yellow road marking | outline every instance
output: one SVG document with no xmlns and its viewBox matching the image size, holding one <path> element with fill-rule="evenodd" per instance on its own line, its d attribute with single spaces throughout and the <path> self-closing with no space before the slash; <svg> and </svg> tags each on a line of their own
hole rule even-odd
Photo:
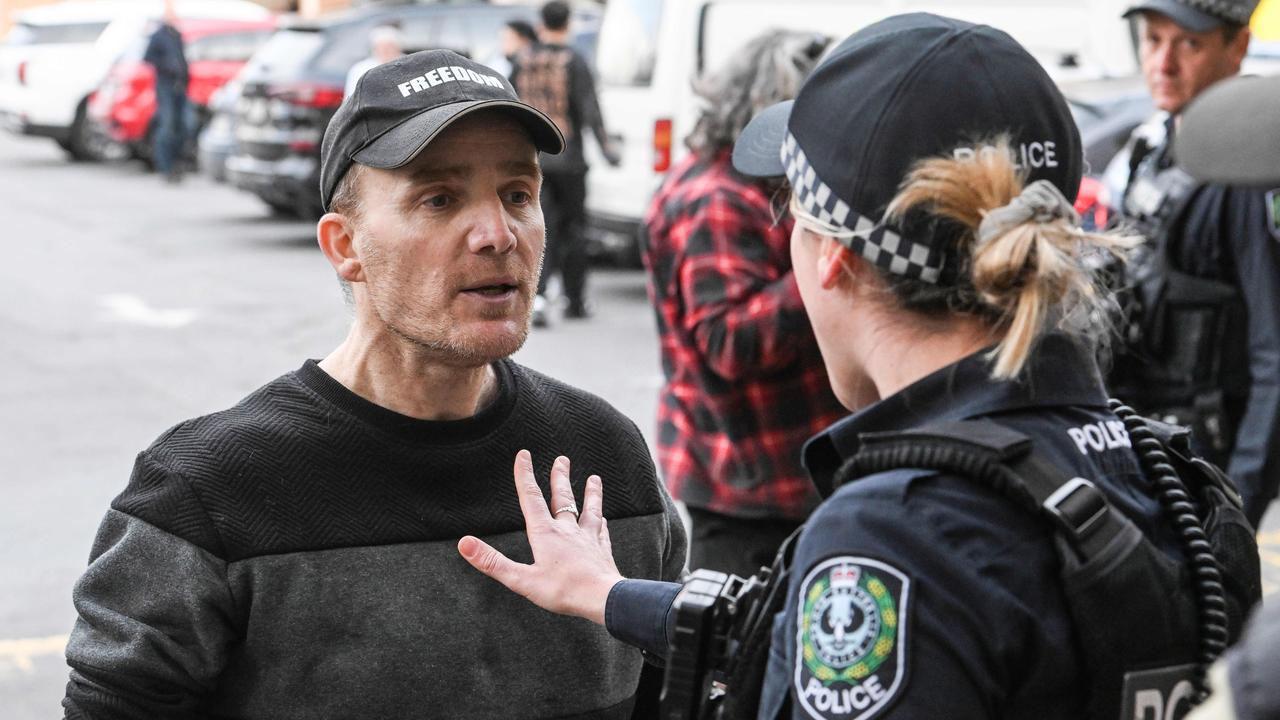
<svg viewBox="0 0 1280 720">
<path fill-rule="evenodd" d="M 33 670 L 33 659 L 38 656 L 49 655 L 62 655 L 70 636 L 64 634 L 39 638 L 31 638 L 7 640 L 0 640 L 0 661 L 8 661 L 24 672 L 29 672 Z"/>
</svg>

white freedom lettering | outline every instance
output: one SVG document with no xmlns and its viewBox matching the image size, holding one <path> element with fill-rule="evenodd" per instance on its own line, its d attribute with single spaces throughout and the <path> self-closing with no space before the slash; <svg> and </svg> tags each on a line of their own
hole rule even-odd
<svg viewBox="0 0 1280 720">
<path fill-rule="evenodd" d="M 421 92 L 429 88 L 449 82 L 471 82 L 501 89 L 504 87 L 500 79 L 494 76 L 480 73 L 458 66 L 441 66 L 396 85 L 404 98 L 416 93 Z"/>
</svg>

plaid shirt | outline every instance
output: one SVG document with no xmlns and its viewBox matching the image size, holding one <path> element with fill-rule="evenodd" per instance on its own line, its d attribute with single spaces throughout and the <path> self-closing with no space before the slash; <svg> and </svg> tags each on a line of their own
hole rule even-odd
<svg viewBox="0 0 1280 720">
<path fill-rule="evenodd" d="M 832 392 L 792 271 L 789 252 L 791 221 L 773 221 L 767 188 L 733 171 L 727 149 L 710 158 L 690 155 L 672 170 L 652 201 L 645 220 L 647 231 L 643 257 L 649 276 L 649 292 L 656 314 L 666 383 L 661 392 L 658 415 L 658 456 L 670 492 L 688 505 L 731 516 L 804 519 L 819 499 L 799 460 L 802 442 L 846 414 Z"/>
</svg>

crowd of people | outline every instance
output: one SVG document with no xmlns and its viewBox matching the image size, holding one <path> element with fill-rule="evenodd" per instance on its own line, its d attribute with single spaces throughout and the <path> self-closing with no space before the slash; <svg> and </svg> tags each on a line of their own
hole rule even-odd
<svg viewBox="0 0 1280 720">
<path fill-rule="evenodd" d="M 753 40 L 694 85 L 704 109 L 646 214 L 643 256 L 663 355 L 656 468 L 640 430 L 605 401 L 511 361 L 533 326 L 550 322 L 547 275 L 561 275 L 568 320 L 590 316 L 582 235 L 586 129 L 615 163 L 587 64 L 565 42 L 570 8 L 558 0 L 544 5 L 538 30 L 510 23 L 501 70 L 441 49 L 404 55 L 384 28 L 323 137 L 318 241 L 354 311 L 349 336 L 320 361 L 307 361 L 224 411 L 180 422 L 139 455 L 126 489 L 111 503 L 76 591 L 66 718 L 240 717 L 689 718 L 1262 718 L 1280 717 L 1274 616 L 1249 619 L 1261 596 L 1256 530 L 1276 491 L 1280 443 L 1280 203 L 1275 190 L 1194 177 L 1171 150 L 1195 97 L 1239 72 L 1255 0 L 1147 0 L 1133 4 L 1143 74 L 1160 114 L 1120 156 L 1129 177 L 1113 228 L 1087 233 L 1072 205 L 1085 167 L 1079 133 L 1061 91 L 1026 50 L 1001 30 L 926 13 L 897 14 L 840 39 L 778 30 Z M 704 628 L 742 627 L 732 643 L 717 645 L 690 616 L 699 607 L 721 613 Z M 657 709 L 666 668 L 669 697 L 694 682 L 695 710 Z M 755 606 L 716 599 L 762 568 Z M 727 651 L 718 675 L 697 662 L 690 680 L 689 653 Z M 1019 164 L 1019 147 L 1053 145 L 1041 164 Z"/>
</svg>

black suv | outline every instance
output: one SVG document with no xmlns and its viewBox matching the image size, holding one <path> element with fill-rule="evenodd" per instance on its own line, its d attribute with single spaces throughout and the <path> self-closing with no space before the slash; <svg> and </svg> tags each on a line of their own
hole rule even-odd
<svg viewBox="0 0 1280 720">
<path fill-rule="evenodd" d="M 500 28 L 512 18 L 535 22 L 535 7 L 476 3 L 451 3 L 370 8 L 344 13 L 314 24 L 295 25 L 278 31 L 252 58 L 238 77 L 242 89 L 236 112 L 236 149 L 225 167 L 231 184 L 259 195 L 276 212 L 310 219 L 322 214 L 319 190 L 319 147 L 327 124 L 341 102 L 346 74 L 352 66 L 370 55 L 369 34 L 376 26 L 393 25 L 401 31 L 405 53 L 446 47 L 484 63 L 498 55 Z"/>
</svg>

